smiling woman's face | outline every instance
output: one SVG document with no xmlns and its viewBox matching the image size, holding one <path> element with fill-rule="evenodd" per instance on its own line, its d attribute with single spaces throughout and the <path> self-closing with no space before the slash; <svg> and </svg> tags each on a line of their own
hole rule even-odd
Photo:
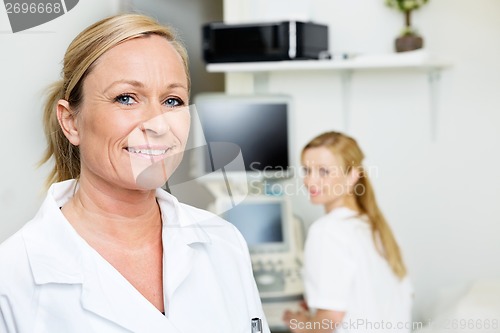
<svg viewBox="0 0 500 333">
<path fill-rule="evenodd" d="M 79 146 L 81 165 L 81 177 L 93 181 L 106 182 L 120 188 L 137 189 L 152 189 L 162 185 L 179 164 L 186 145 L 190 126 L 188 81 L 181 57 L 165 38 L 155 35 L 130 40 L 116 46 L 100 57 L 83 84 L 83 101 L 72 124 L 74 131 L 66 135 L 72 144 Z"/>
<path fill-rule="evenodd" d="M 345 198 L 347 197 L 350 186 L 352 186 L 353 181 L 346 173 L 340 159 L 335 156 L 327 147 L 310 148 L 305 150 L 302 157 L 302 163 L 304 170 L 304 183 L 309 193 L 311 203 L 324 205 L 327 211 L 345 205 Z"/>
</svg>

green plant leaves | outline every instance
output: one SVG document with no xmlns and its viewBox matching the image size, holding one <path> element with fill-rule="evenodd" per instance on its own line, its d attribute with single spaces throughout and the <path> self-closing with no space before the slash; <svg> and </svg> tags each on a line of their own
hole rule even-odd
<svg viewBox="0 0 500 333">
<path fill-rule="evenodd" d="M 403 12 L 407 12 L 418 9 L 422 6 L 426 4 L 429 0 L 385 0 L 385 4 L 390 7 L 393 8 L 397 9 Z"/>
</svg>

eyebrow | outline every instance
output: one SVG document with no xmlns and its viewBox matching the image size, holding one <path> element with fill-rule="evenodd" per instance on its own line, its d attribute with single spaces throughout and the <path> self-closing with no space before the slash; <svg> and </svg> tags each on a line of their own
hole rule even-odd
<svg viewBox="0 0 500 333">
<path fill-rule="evenodd" d="M 143 83 L 139 81 L 135 80 L 119 80 L 110 84 L 104 91 L 104 93 L 105 93 L 110 89 L 116 85 L 121 84 L 126 84 L 139 88 L 143 88 L 145 87 Z M 179 88 L 184 88 L 182 89 L 188 90 L 186 86 L 180 83 L 172 83 L 167 86 L 168 89 Z"/>
<path fill-rule="evenodd" d="M 108 86 L 104 91 L 105 93 L 109 90 L 116 85 L 121 84 L 127 84 L 135 87 L 142 88 L 144 87 L 144 84 L 142 82 L 134 80 L 117 80 L 119 81 L 115 81 Z"/>
<path fill-rule="evenodd" d="M 180 83 L 172 83 L 167 86 L 168 89 L 179 88 L 181 88 L 187 90 L 189 89 L 184 85 Z"/>
</svg>

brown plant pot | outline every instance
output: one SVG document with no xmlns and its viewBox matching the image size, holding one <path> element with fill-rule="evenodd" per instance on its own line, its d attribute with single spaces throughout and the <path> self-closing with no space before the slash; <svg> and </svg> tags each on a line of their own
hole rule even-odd
<svg viewBox="0 0 500 333">
<path fill-rule="evenodd" d="M 414 34 L 407 34 L 409 35 L 405 35 L 398 37 L 395 41 L 395 46 L 396 52 L 401 52 L 410 51 L 422 48 L 423 46 L 423 41 L 422 37 L 419 36 Z"/>
</svg>

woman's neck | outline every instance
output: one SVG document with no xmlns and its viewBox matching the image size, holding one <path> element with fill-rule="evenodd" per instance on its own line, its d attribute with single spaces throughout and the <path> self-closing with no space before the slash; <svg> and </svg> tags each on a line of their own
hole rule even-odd
<svg viewBox="0 0 500 333">
<path fill-rule="evenodd" d="M 79 182 L 79 187 L 74 196 L 62 209 L 63 213 L 79 234 L 88 241 L 121 246 L 125 245 L 129 248 L 140 247 L 158 238 L 161 233 L 161 213 L 155 197 L 155 190 L 142 191 L 122 189 L 118 189 L 110 184 L 96 184 L 81 178 Z"/>
<path fill-rule="evenodd" d="M 357 203 L 356 199 L 354 195 L 344 195 L 344 196 L 335 200 L 324 205 L 325 211 L 327 213 L 329 213 L 335 209 L 340 207 L 347 208 L 353 211 L 357 212 L 361 211 Z"/>
</svg>

